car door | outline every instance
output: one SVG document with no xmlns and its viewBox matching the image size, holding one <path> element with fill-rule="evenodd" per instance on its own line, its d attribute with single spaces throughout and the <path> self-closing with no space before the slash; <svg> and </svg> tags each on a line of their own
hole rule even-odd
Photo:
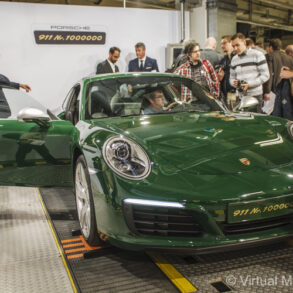
<svg viewBox="0 0 293 293">
<path fill-rule="evenodd" d="M 72 122 L 60 120 L 32 98 L 20 91 L 12 89 L 0 89 L 0 98 L 5 99 L 9 108 L 4 116 L 0 114 L 0 185 L 6 185 L 56 187 L 69 187 L 73 186 L 73 170 L 72 155 L 77 143 L 75 140 L 77 131 Z M 45 115 L 40 115 L 33 119 L 34 113 L 38 113 L 37 109 Z M 8 117 L 7 112 L 11 114 Z M 23 107 L 25 109 L 20 112 Z"/>
</svg>

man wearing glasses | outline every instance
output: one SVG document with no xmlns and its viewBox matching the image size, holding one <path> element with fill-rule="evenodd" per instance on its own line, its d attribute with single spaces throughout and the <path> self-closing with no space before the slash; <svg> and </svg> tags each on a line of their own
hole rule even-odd
<svg viewBox="0 0 293 293">
<path fill-rule="evenodd" d="M 198 43 L 191 43 L 187 45 L 186 50 L 185 49 L 188 59 L 188 61 L 183 64 L 175 70 L 175 73 L 179 74 L 192 79 L 211 92 L 214 97 L 219 98 L 220 93 L 219 82 L 215 71 L 211 63 L 207 60 L 200 58 L 200 47 Z M 185 87 L 184 90 L 184 99 L 188 100 L 190 97 L 190 90 Z"/>
</svg>

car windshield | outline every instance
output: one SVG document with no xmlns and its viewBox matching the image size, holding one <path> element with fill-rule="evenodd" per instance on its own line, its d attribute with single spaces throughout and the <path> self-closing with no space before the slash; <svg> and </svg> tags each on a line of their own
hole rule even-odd
<svg viewBox="0 0 293 293">
<path fill-rule="evenodd" d="M 30 96 L 21 90 L 19 90 L 8 88 L 1 88 L 0 86 L 0 119 L 17 119 L 17 116 L 20 110 L 24 108 L 29 107 L 36 108 L 43 111 L 43 112 L 48 114 L 52 120 L 57 120 L 58 118 L 56 117 L 47 109 L 41 104 Z"/>
<path fill-rule="evenodd" d="M 199 112 L 220 111 L 224 110 L 223 106 L 210 94 L 198 84 L 187 78 L 170 76 L 138 75 L 138 76 L 110 78 L 94 81 L 88 84 L 86 93 L 85 112 L 85 119 L 94 119 L 110 117 L 140 115 L 158 115 L 175 112 Z"/>
</svg>

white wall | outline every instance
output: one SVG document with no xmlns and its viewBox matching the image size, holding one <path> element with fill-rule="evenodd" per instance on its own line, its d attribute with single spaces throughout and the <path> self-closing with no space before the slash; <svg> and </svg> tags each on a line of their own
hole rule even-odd
<svg viewBox="0 0 293 293">
<path fill-rule="evenodd" d="M 201 6 L 196 8 L 193 8 L 190 14 L 190 38 L 191 38 L 195 40 L 199 43 L 201 48 L 204 48 L 205 42 L 208 36 L 207 29 L 207 16 L 206 1 L 204 0 Z"/>
<path fill-rule="evenodd" d="M 0 2 L 0 73 L 5 75 L 12 81 L 26 83 L 32 86 L 31 95 L 47 107 L 52 109 L 60 105 L 71 86 L 83 77 L 94 73 L 98 62 L 105 60 L 108 55 L 108 51 L 111 46 L 118 46 L 122 51 L 121 58 L 117 64 L 121 71 L 126 71 L 128 61 L 135 57 L 134 44 L 139 41 L 143 41 L 146 45 L 147 55 L 157 59 L 160 71 L 165 72 L 165 50 L 167 43 L 177 43 L 180 39 L 180 11 L 172 11 L 126 8 L 116 8 L 85 6 L 74 6 L 18 3 Z M 106 32 L 106 45 L 36 45 L 32 31 L 37 27 L 46 27 L 51 25 L 76 25 L 97 27 Z M 186 28 L 189 27 L 189 14 L 187 13 L 186 22 Z M 186 35 L 190 36 L 187 28 Z"/>
</svg>

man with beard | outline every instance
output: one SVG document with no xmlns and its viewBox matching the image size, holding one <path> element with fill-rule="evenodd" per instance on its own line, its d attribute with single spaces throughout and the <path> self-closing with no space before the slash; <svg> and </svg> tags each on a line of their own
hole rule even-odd
<svg viewBox="0 0 293 293">
<path fill-rule="evenodd" d="M 218 79 L 215 71 L 211 63 L 207 60 L 200 58 L 200 47 L 198 43 L 191 43 L 187 45 L 186 50 L 188 58 L 188 61 L 183 64 L 175 70 L 175 73 L 188 77 L 195 81 L 201 85 L 209 91 L 217 98 L 219 98 L 220 91 Z M 183 99 L 188 100 L 191 94 L 189 89 L 185 87 L 183 95 Z"/>
<path fill-rule="evenodd" d="M 119 60 L 121 50 L 117 47 L 111 47 L 109 51 L 109 54 L 108 59 L 98 64 L 96 72 L 96 74 L 115 73 L 119 72 L 119 69 L 117 65 L 114 64 Z"/>
</svg>

